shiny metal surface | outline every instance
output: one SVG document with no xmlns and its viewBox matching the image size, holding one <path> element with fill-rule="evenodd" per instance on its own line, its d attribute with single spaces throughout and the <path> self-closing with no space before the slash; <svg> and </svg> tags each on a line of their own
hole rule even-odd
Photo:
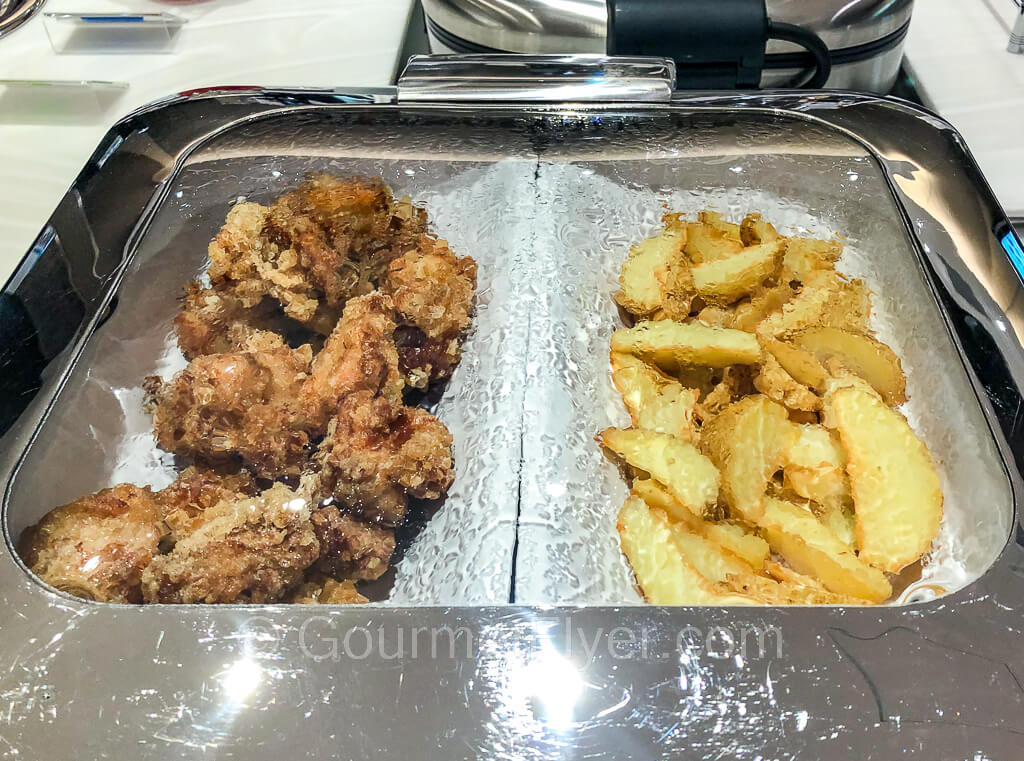
<svg viewBox="0 0 1024 761">
<path fill-rule="evenodd" d="M 903 57 L 903 44 L 869 59 L 857 62 L 833 65 L 826 87 L 832 89 L 885 94 L 889 93 L 897 78 Z M 761 81 L 761 87 L 767 89 L 782 88 L 796 76 L 800 74 L 800 70 L 793 68 L 764 69 Z"/>
<path fill-rule="evenodd" d="M 1013 27 L 1007 49 L 1008 52 L 1016 54 L 1024 54 L 1024 1 L 1020 0 L 1014 0 L 1018 10 Z"/>
<path fill-rule="evenodd" d="M 529 53 L 604 53 L 607 14 L 604 0 L 433 0 L 423 0 L 424 9 L 428 17 L 450 32 L 466 40 L 501 51 Z M 801 25 L 815 32 L 834 50 L 874 41 L 900 29 L 910 18 L 914 0 L 767 0 L 768 15 L 776 21 Z M 799 48 L 780 41 L 771 41 L 768 53 L 788 52 Z"/>
<path fill-rule="evenodd" d="M 402 758 L 614 758 L 1017 759 L 1024 726 L 1023 530 L 1020 525 L 985 577 L 953 596 L 904 608 L 779 609 L 498 607 L 478 608 L 133 607 L 96 605 L 52 593 L 27 575 L 8 545 L 0 551 L 0 603 L 5 611 L 0 648 L 0 745 L 8 757 L 65 759 L 206 757 L 223 759 Z M 244 125 L 320 118 L 343 130 L 348 119 L 472 125 L 476 130 L 514 130 L 538 147 L 597 135 L 601 124 L 627 118 L 729 122 L 729 118 L 802 121 L 846 135 L 870 151 L 886 177 L 981 398 L 1018 501 L 1022 492 L 1020 391 L 1024 386 L 1022 283 L 994 233 L 1008 223 L 956 132 L 942 120 L 900 102 L 848 94 L 777 94 L 680 98 L 672 103 L 582 107 L 557 103 L 528 107 L 373 104 L 374 95 L 256 90 L 194 95 L 140 111 L 113 128 L 3 293 L 55 314 L 73 294 L 76 308 L 60 321 L 65 330 L 37 337 L 47 364 L 25 398 L 31 399 L 0 443 L 0 476 L 7 482 L 90 332 L 105 317 L 122 264 L 134 251 L 188 155 Z M 28 287 L 37 272 L 53 287 L 33 296 Z M 764 129 L 754 149 L 772 150 L 772 129 Z"/>
<path fill-rule="evenodd" d="M 481 48 L 518 53 L 605 53 L 606 6 L 603 0 L 502 0 L 422 0 L 430 24 Z M 910 21 L 913 0 L 768 0 L 769 15 L 777 21 L 801 25 L 817 33 L 833 51 L 874 42 L 897 32 Z M 903 47 L 901 41 L 893 49 L 868 60 L 836 64 L 826 87 L 837 89 L 855 89 L 883 93 L 890 87 L 898 69 Z M 762 79 L 762 88 L 776 87 L 791 80 L 800 70 L 767 68 Z M 796 45 L 772 39 L 767 46 L 768 56 L 800 51 Z M 454 49 L 428 27 L 433 52 L 468 52 Z"/>
<path fill-rule="evenodd" d="M 33 17 L 42 7 L 46 0 L 8 0 L 0 4 L 0 38 L 12 32 Z"/>
<path fill-rule="evenodd" d="M 398 102 L 496 101 L 515 102 L 551 101 L 588 102 L 668 102 L 675 87 L 675 64 L 667 59 L 575 55 L 525 56 L 494 54 L 470 56 L 412 56 L 398 80 Z"/>
</svg>

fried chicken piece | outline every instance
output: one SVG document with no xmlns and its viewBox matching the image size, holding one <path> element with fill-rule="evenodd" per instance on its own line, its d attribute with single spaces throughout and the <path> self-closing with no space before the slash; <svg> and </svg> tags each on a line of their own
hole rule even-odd
<svg viewBox="0 0 1024 761">
<path fill-rule="evenodd" d="M 160 509 L 150 489 L 121 484 L 83 497 L 51 511 L 37 524 L 25 530 L 19 543 L 19 553 L 29 568 L 44 581 L 65 592 L 90 600 L 115 603 L 142 603 L 143 597 L 140 580 L 143 570 L 158 553 L 158 546 L 166 530 L 161 521 Z"/>
<path fill-rule="evenodd" d="M 449 377 L 461 356 L 461 345 L 472 315 L 476 285 L 476 262 L 470 257 L 457 258 L 446 242 L 424 235 L 419 240 L 419 245 L 391 263 L 381 284 L 381 290 L 392 296 L 401 326 L 396 334 L 401 369 L 409 386 L 425 389 L 431 382 Z"/>
<path fill-rule="evenodd" d="M 404 518 L 408 495 L 420 498 L 433 499 L 440 497 L 451 484 L 454 476 L 450 433 L 441 421 L 422 409 L 406 407 L 384 397 L 375 397 L 370 391 L 359 391 L 345 397 L 336 416 L 330 421 L 327 437 L 321 445 L 315 460 L 320 467 L 318 495 L 322 499 L 333 498 L 342 510 L 356 514 L 368 521 L 394 525 Z"/>
<path fill-rule="evenodd" d="M 142 574 L 142 591 L 145 602 L 168 603 L 222 603 L 245 602 L 261 603 L 278 601 L 302 579 L 304 572 L 318 559 L 320 548 L 310 519 L 310 504 L 307 495 L 290 489 L 281 483 L 253 498 L 225 500 L 206 510 L 203 523 L 189 535 L 179 540 L 170 553 L 155 557 Z"/>
<path fill-rule="evenodd" d="M 322 309 L 308 328 L 284 315 L 276 301 L 266 297 L 251 308 L 245 308 L 237 298 L 210 288 L 204 288 L 197 280 L 187 285 L 182 310 L 174 319 L 180 348 L 188 361 L 207 354 L 223 353 L 241 350 L 258 334 L 271 331 L 286 340 L 301 344 L 307 342 L 310 330 L 330 333 L 340 316 L 340 309 Z"/>
<path fill-rule="evenodd" d="M 220 473 L 203 467 L 191 466 L 180 473 L 174 482 L 154 495 L 169 532 L 167 539 L 174 543 L 195 531 L 206 519 L 208 510 L 223 501 L 233 501 L 256 495 L 257 491 L 251 475 L 242 468 L 235 473 Z"/>
<path fill-rule="evenodd" d="M 298 473 L 307 458 L 306 447 L 310 441 L 298 397 L 308 376 L 312 355 L 309 345 L 291 350 L 276 334 L 257 333 L 247 340 L 242 351 L 197 357 L 169 382 L 150 377 L 146 383 L 153 412 L 155 437 L 160 448 L 207 463 L 224 464 L 240 459 L 250 465 L 257 475 L 269 478 Z"/>
<path fill-rule="evenodd" d="M 352 299 L 346 304 L 342 318 L 313 360 L 311 372 L 302 389 L 302 401 L 310 427 L 322 433 L 345 395 L 363 390 L 379 394 L 396 403 L 400 403 L 404 382 L 398 368 L 398 355 L 393 338 L 395 327 L 393 305 L 390 298 L 377 291 Z"/>
<path fill-rule="evenodd" d="M 254 307 L 267 295 L 279 302 L 288 316 L 305 324 L 315 323 L 324 306 L 339 308 L 351 297 L 373 291 L 388 263 L 414 245 L 415 236 L 426 230 L 426 213 L 407 202 L 396 202 L 381 179 L 360 177 L 343 179 L 320 175 L 277 200 L 269 207 L 247 202 L 233 206 L 220 233 L 209 246 L 210 265 L 209 274 L 213 289 L 233 295 L 245 307 Z"/>
<path fill-rule="evenodd" d="M 316 565 L 317 570 L 331 577 L 367 580 L 377 579 L 386 571 L 395 547 L 394 529 L 371 525 L 341 513 L 336 506 L 330 505 L 313 512 L 311 518 L 320 546 L 320 555 Z"/>
<path fill-rule="evenodd" d="M 327 577 L 318 577 L 304 582 L 289 595 L 286 601 L 290 603 L 301 604 L 329 604 L 333 605 L 364 604 L 370 601 L 358 592 L 354 581 L 350 579 L 340 581 Z"/>
</svg>

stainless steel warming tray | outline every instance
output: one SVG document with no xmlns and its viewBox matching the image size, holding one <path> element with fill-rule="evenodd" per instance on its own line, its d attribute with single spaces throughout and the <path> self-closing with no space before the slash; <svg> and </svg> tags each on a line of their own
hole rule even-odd
<svg viewBox="0 0 1024 761">
<path fill-rule="evenodd" d="M 387 758 L 697 757 L 714 758 L 1016 758 L 1024 721 L 1020 528 L 1020 406 L 1024 367 L 1020 245 L 957 133 L 940 119 L 900 102 L 842 93 L 670 97 L 670 65 L 640 61 L 483 61 L 487 87 L 450 61 L 413 70 L 396 91 L 216 90 L 185 94 L 136 112 L 112 128 L 2 293 L 4 546 L 0 554 L 0 600 L 4 601 L 0 742 L 11 757 L 95 758 L 380 756 Z M 442 531 L 418 536 L 404 562 L 428 575 L 388 602 L 360 607 L 258 606 L 112 606 L 66 597 L 31 577 L 11 550 L 13 536 L 61 497 L 99 487 L 114 475 L 109 446 L 133 429 L 117 398 L 161 359 L 150 318 L 166 316 L 175 292 L 202 264 L 201 251 L 233 197 L 270 195 L 309 170 L 331 168 L 380 172 L 399 191 L 428 196 L 442 232 L 482 256 L 481 320 L 468 348 L 465 392 L 454 382 L 449 419 L 470 453 L 460 464 L 461 494 L 434 517 Z M 883 608 L 664 608 L 636 605 L 617 588 L 603 530 L 604 471 L 576 446 L 604 392 L 587 359 L 605 339 L 608 266 L 664 200 L 738 208 L 741 190 L 793 217 L 795 225 L 844 227 L 865 275 L 896 288 L 886 309 L 915 326 L 904 337 L 919 395 L 941 400 L 948 440 L 950 485 L 964 497 L 953 542 L 966 553 L 964 578 L 946 580 L 947 596 Z M 478 404 L 473 385 L 485 383 L 491 417 L 458 411 Z"/>
</svg>

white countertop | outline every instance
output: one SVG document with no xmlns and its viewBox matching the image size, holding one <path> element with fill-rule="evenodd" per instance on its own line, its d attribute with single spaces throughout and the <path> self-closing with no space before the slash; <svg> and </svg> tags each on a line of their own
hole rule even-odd
<svg viewBox="0 0 1024 761">
<path fill-rule="evenodd" d="M 1024 184 L 1019 181 L 1024 168 L 1024 142 L 1021 138 L 1021 125 L 1024 121 L 1024 55 L 1009 54 L 1006 50 L 1016 11 L 1012 0 L 917 0 L 906 48 L 907 61 L 923 100 L 959 130 L 1009 216 L 1024 217 Z"/>
<path fill-rule="evenodd" d="M 89 95 L 37 89 L 0 88 L 0 284 L 13 271 L 108 128 L 121 116 L 145 103 L 182 90 L 213 85 L 236 84 L 279 86 L 383 86 L 393 82 L 413 0 L 213 0 L 188 4 L 142 0 L 48 0 L 44 12 L 167 12 L 186 18 L 172 54 L 56 54 L 50 45 L 40 14 L 0 41 L 0 79 L 125 81 L 129 86 L 101 106 Z"/>
</svg>

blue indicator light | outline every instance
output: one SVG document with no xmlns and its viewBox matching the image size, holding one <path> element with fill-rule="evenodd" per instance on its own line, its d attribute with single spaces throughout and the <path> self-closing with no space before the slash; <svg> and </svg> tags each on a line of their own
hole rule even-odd
<svg viewBox="0 0 1024 761">
<path fill-rule="evenodd" d="M 144 16 L 83 16 L 79 17 L 82 22 L 89 23 L 141 23 L 145 21 Z"/>
<path fill-rule="evenodd" d="M 1000 240 L 1001 244 L 1012 262 L 1019 275 L 1024 279 L 1024 252 L 1019 241 L 1013 231 L 1007 231 Z"/>
</svg>

